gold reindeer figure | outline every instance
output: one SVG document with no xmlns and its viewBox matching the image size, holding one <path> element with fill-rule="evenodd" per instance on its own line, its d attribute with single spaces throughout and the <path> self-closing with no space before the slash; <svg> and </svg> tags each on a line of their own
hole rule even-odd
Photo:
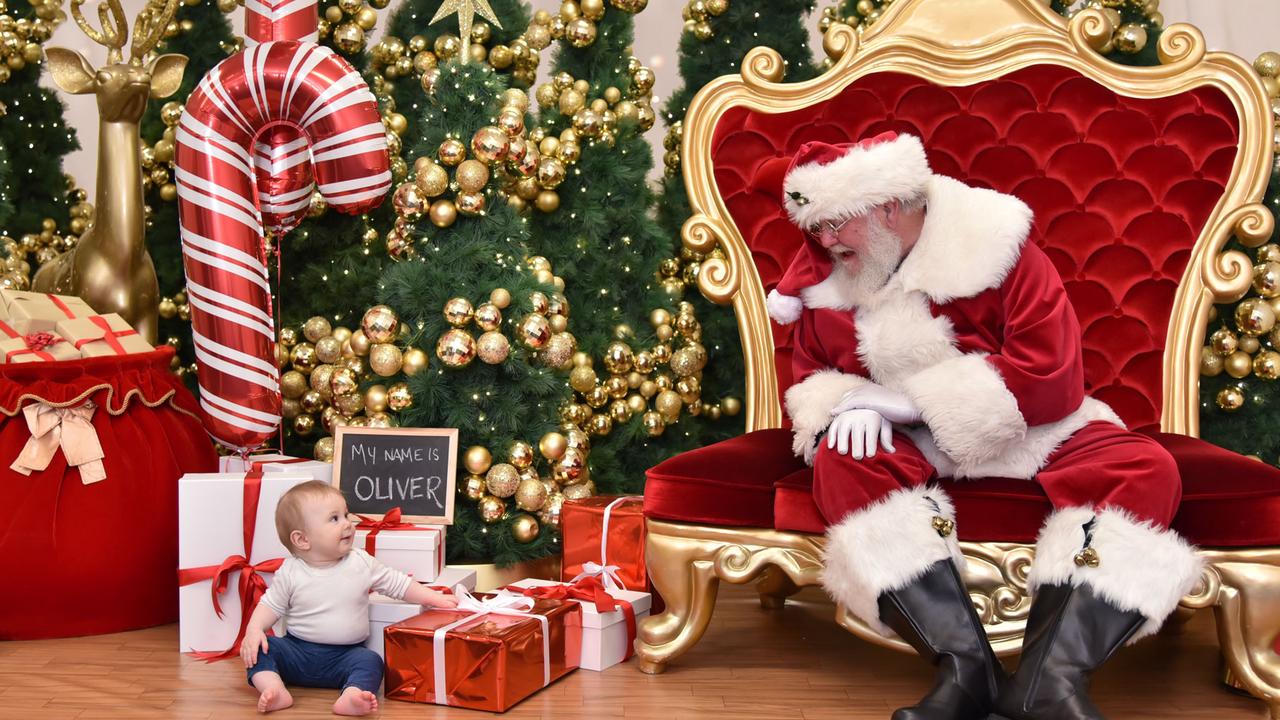
<svg viewBox="0 0 1280 720">
<path fill-rule="evenodd" d="M 89 38 L 108 49 L 107 65 L 95 71 L 83 55 L 70 49 L 51 47 L 46 50 L 50 72 L 59 89 L 72 94 L 95 93 L 100 115 L 96 199 L 93 221 L 73 249 L 40 268 L 33 281 L 35 291 L 79 296 L 99 313 L 118 313 L 153 345 L 158 335 L 158 283 L 154 265 L 145 245 L 143 187 L 140 153 L 139 124 L 149 97 L 163 98 L 178 90 L 188 58 L 177 54 L 164 54 L 144 63 L 176 12 L 178 0 L 151 0 L 136 18 L 130 61 L 122 62 L 122 50 L 129 30 L 119 0 L 106 0 L 97 6 L 102 28 L 99 32 L 87 23 L 80 9 L 85 0 L 71 0 L 71 15 Z"/>
</svg>

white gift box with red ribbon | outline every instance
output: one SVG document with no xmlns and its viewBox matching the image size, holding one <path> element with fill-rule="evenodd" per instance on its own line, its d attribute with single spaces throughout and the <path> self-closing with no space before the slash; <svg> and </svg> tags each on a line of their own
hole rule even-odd
<svg viewBox="0 0 1280 720">
<path fill-rule="evenodd" d="M 423 612 L 424 608 L 418 604 L 393 599 L 374 592 L 370 597 L 369 615 L 370 621 L 370 634 L 364 645 L 377 653 L 380 657 L 384 657 L 385 637 L 384 630 L 389 625 L 409 618 Z M 459 584 L 469 591 L 474 591 L 477 577 L 475 571 L 457 567 L 446 567 L 440 574 L 436 582 L 426 584 L 438 590 L 450 590 Z"/>
<path fill-rule="evenodd" d="M 220 471 L 227 473 L 245 473 L 255 464 L 260 464 L 264 472 L 304 472 L 310 474 L 312 478 L 328 484 L 332 484 L 332 464 L 314 460 L 293 457 L 277 453 L 259 453 L 243 458 L 236 456 L 224 456 L 219 459 Z"/>
<path fill-rule="evenodd" d="M 583 617 L 582 649 L 580 669 L 602 671 L 624 661 L 629 656 L 628 635 L 623 607 L 604 613 L 598 612 L 593 602 L 580 600 Z M 652 597 L 651 593 L 624 590 L 605 579 L 608 594 L 616 600 L 631 603 L 637 625 L 650 615 Z M 563 582 L 529 578 L 512 583 L 510 587 L 521 588 L 547 587 L 572 584 Z"/>
</svg>

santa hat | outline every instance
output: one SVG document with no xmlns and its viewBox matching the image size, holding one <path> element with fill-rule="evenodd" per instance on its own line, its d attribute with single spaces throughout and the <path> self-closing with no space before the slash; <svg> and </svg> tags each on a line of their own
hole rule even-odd
<svg viewBox="0 0 1280 720">
<path fill-rule="evenodd" d="M 932 175 L 919 137 L 886 132 L 854 143 L 832 144 L 820 142 L 804 143 L 794 156 L 784 178 L 784 204 L 791 220 L 802 229 L 824 220 L 839 220 L 864 214 L 872 208 L 896 200 L 907 200 L 922 196 Z M 798 320 L 803 306 L 800 295 L 803 290 L 825 280 L 834 266 L 829 252 L 806 234 L 804 245 L 792 260 L 781 281 L 769 295 L 767 305 L 770 316 L 781 325 Z"/>
</svg>

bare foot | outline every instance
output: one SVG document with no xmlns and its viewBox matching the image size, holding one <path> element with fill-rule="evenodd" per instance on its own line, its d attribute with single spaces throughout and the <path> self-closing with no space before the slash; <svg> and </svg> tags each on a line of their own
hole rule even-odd
<svg viewBox="0 0 1280 720">
<path fill-rule="evenodd" d="M 365 715 L 377 711 L 378 707 L 377 697 L 374 693 L 352 686 L 345 689 L 333 706 L 333 711 L 338 715 L 358 716 Z"/>
<path fill-rule="evenodd" d="M 258 701 L 257 708 L 260 713 L 267 713 L 289 707 L 293 704 L 293 699 L 282 683 L 278 686 L 274 687 L 269 687 L 263 690 Z"/>
</svg>

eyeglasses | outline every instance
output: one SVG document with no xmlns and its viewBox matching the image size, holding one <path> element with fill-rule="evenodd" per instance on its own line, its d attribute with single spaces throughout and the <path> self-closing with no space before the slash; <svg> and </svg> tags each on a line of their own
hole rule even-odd
<svg viewBox="0 0 1280 720">
<path fill-rule="evenodd" d="M 824 230 L 829 232 L 833 235 L 838 234 L 842 228 L 855 218 L 850 216 L 841 221 L 837 224 L 830 220 L 820 221 L 804 229 L 805 233 L 814 240 L 820 240 Z"/>
</svg>

